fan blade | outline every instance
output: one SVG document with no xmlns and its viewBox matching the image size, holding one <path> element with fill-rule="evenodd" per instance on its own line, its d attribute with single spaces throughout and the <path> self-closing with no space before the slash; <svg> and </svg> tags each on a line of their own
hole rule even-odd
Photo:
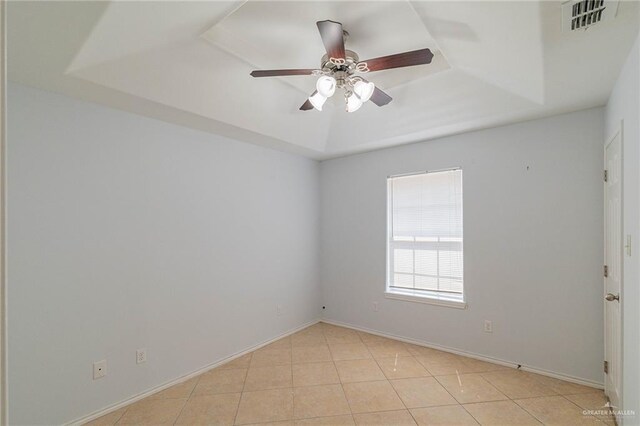
<svg viewBox="0 0 640 426">
<path fill-rule="evenodd" d="M 342 23 L 326 20 L 324 21 L 318 21 L 317 24 L 321 37 L 329 58 L 338 58 L 345 59 L 345 52 Z"/>
<path fill-rule="evenodd" d="M 299 109 L 303 111 L 314 109 L 314 108 L 308 98 L 302 105 Z M 318 91 L 314 91 L 311 95 L 310 97 L 316 94 L 317 92 Z"/>
<path fill-rule="evenodd" d="M 361 61 L 359 64 L 366 63 L 368 71 L 376 71 L 388 69 L 412 66 L 432 63 L 433 53 L 427 48 L 424 49 L 397 54 Z"/>
<path fill-rule="evenodd" d="M 311 75 L 316 70 L 312 69 L 282 69 L 280 70 L 255 70 L 250 73 L 251 76 L 256 77 L 265 77 L 284 76 L 307 75 Z"/>
<path fill-rule="evenodd" d="M 392 99 L 388 94 L 376 87 L 370 99 L 372 102 L 381 107 L 390 103 Z"/>
</svg>

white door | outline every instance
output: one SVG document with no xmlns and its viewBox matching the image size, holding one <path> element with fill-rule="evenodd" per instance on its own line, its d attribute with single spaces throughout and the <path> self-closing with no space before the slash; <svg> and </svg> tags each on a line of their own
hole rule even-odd
<svg viewBox="0 0 640 426">
<path fill-rule="evenodd" d="M 605 344 L 605 357 L 607 373 L 605 375 L 605 392 L 609 399 L 612 406 L 620 407 L 622 367 L 621 362 L 622 341 L 621 332 L 621 306 L 620 299 L 622 283 L 622 144 L 621 129 L 605 146 L 605 165 L 606 171 L 605 194 L 605 260 L 606 270 L 604 282 Z"/>
</svg>

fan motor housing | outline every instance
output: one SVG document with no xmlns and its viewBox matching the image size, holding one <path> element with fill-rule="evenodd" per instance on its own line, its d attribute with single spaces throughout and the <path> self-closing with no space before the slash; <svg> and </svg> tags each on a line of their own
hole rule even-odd
<svg viewBox="0 0 640 426">
<path fill-rule="evenodd" d="M 343 71 L 350 75 L 354 72 L 357 65 L 359 61 L 359 56 L 353 51 L 345 49 L 345 53 L 344 64 L 337 64 L 331 60 L 337 58 L 331 58 L 326 54 L 322 56 L 321 63 L 321 69 L 325 71 L 335 72 L 339 71 Z"/>
</svg>

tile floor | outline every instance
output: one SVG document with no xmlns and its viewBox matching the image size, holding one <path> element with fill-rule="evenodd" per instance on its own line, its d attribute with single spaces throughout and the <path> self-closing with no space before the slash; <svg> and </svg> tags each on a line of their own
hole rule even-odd
<svg viewBox="0 0 640 426">
<path fill-rule="evenodd" d="M 95 420 L 89 425 L 160 425 L 169 424 L 248 425 L 252 424 L 287 425 L 548 425 L 614 424 L 612 418 L 583 415 L 583 410 L 601 410 L 606 401 L 603 391 L 460 356 L 323 323 L 319 323 L 201 375 Z"/>
</svg>

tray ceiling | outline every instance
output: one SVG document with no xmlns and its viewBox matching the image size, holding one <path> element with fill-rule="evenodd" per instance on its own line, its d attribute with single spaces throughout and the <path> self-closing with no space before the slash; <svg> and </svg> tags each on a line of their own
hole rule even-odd
<svg viewBox="0 0 640 426">
<path fill-rule="evenodd" d="M 364 2 L 23 2 L 8 3 L 9 79 L 221 135 L 322 159 L 591 107 L 604 105 L 638 30 L 638 3 L 620 2 L 617 18 L 580 33 L 561 33 L 561 2 L 445 2 Z M 340 21 L 350 34 L 346 45 L 363 59 L 427 47 L 436 53 L 433 64 L 371 73 L 367 77 L 395 99 L 382 109 L 369 102 L 356 113 L 346 114 L 340 102 L 322 112 L 297 110 L 316 84 L 313 76 L 253 79 L 248 73 L 255 68 L 315 68 L 324 52 L 315 22 L 326 19 Z"/>
</svg>

